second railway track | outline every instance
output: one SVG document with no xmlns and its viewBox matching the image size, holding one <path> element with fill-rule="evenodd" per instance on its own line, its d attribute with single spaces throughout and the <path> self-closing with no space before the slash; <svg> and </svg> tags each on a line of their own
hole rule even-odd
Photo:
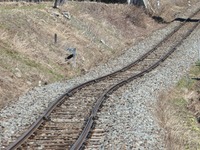
<svg viewBox="0 0 200 150">
<path fill-rule="evenodd" d="M 121 86 L 131 81 L 140 77 L 149 72 L 158 66 L 171 55 L 182 42 L 186 38 L 191 34 L 198 25 L 199 22 L 191 23 L 186 21 L 182 23 L 171 33 L 152 49 L 137 60 L 124 68 L 106 76 L 101 77 L 97 79 L 92 80 L 80 85 L 70 90 L 64 94 L 44 112 L 44 114 L 31 126 L 27 132 L 26 132 L 13 143 L 6 148 L 9 149 L 15 149 L 17 148 L 24 149 L 80 149 L 83 145 L 86 140 L 89 133 L 94 122 L 94 118 L 96 115 L 99 108 L 103 102 L 113 91 L 117 89 Z M 200 18 L 199 10 L 190 18 L 195 17 Z"/>
</svg>

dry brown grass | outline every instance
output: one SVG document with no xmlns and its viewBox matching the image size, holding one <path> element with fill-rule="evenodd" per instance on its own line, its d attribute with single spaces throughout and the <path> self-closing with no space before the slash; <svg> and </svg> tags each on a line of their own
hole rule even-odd
<svg viewBox="0 0 200 150">
<path fill-rule="evenodd" d="M 195 150 L 200 149 L 200 127 L 195 117 L 194 113 L 190 111 L 191 110 L 186 107 L 190 104 L 190 102 L 186 97 L 192 93 L 187 90 L 185 88 L 181 90 L 179 89 L 168 90 L 170 91 L 164 93 L 160 96 L 156 106 L 156 115 L 158 118 L 160 125 L 166 132 L 165 136 L 166 146 L 169 150 Z"/>
<path fill-rule="evenodd" d="M 80 75 L 91 68 L 99 65 L 99 63 L 103 63 L 120 55 L 129 47 L 155 30 L 163 26 L 157 24 L 140 9 L 133 6 L 113 4 L 107 4 L 84 2 L 69 2 L 59 10 L 51 7 L 52 3 L 31 4 L 23 2 L 21 3 L 1 3 L 0 8 L 0 70 L 1 87 L 0 90 L 0 101 L 3 101 L 5 105 L 9 99 L 11 100 L 15 97 L 35 86 L 37 86 L 39 81 L 51 83 L 52 82 L 69 78 Z M 76 68 L 72 68 L 72 64 L 65 62 L 65 58 L 68 54 L 65 49 L 70 47 L 75 47 L 77 50 L 77 63 Z M 69 12 L 72 16 L 70 20 L 66 19 L 62 14 L 63 10 Z M 55 32 L 58 36 L 58 43 L 54 45 L 54 36 Z M 21 77 L 16 77 L 16 68 L 20 70 Z M 0 107 L 2 107 L 2 102 L 0 102 Z"/>
<path fill-rule="evenodd" d="M 109 6 L 112 4 L 104 4 L 92 3 L 88 3 L 90 4 L 82 8 L 82 12 L 88 12 L 86 13 L 91 14 L 92 17 L 97 17 L 102 21 L 106 22 L 113 25 L 114 26 L 118 29 L 120 29 L 124 36 L 128 38 L 130 38 L 132 33 L 131 31 L 135 29 L 136 27 L 140 27 L 138 29 L 139 31 L 133 31 L 138 34 L 141 28 L 142 29 L 146 28 L 146 23 L 144 20 L 148 18 L 145 18 L 145 14 L 143 10 L 132 5 L 123 5 L 125 4 L 112 5 L 112 7 Z"/>
<path fill-rule="evenodd" d="M 147 17 L 142 9 L 136 7 L 131 5 L 132 6 L 121 4 L 115 4 L 93 3 L 88 3 L 82 7 L 84 5 L 81 3 L 76 3 L 72 11 L 71 10 L 69 5 L 66 6 L 67 10 L 69 10 L 79 19 L 83 21 L 87 21 L 90 28 L 90 30 L 100 30 L 98 29 L 104 28 L 105 31 L 98 32 L 96 31 L 96 36 L 105 37 L 105 32 L 111 32 L 110 33 L 112 36 L 105 40 L 107 41 L 114 47 L 115 44 L 112 45 L 112 43 L 116 43 L 116 41 L 123 41 L 129 39 L 134 39 L 134 37 L 141 37 L 144 33 L 144 31 L 151 31 L 154 27 L 159 25 L 155 24 L 154 24 L 153 20 Z M 98 22 L 93 22 L 93 21 L 98 18 Z M 116 48 L 121 45 L 117 45 Z M 75 10 L 74 8 L 75 6 L 76 8 Z M 73 11 L 76 10 L 78 11 Z"/>
</svg>

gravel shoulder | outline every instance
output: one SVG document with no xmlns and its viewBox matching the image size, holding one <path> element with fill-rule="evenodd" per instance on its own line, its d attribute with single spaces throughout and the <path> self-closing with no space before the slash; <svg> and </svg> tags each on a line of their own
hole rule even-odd
<svg viewBox="0 0 200 150">
<path fill-rule="evenodd" d="M 116 105 L 113 115 L 117 113 L 119 107 L 123 110 L 127 109 L 134 112 L 131 119 L 131 124 L 127 124 L 128 126 L 132 126 L 133 130 L 128 134 L 124 131 L 123 125 L 126 121 L 122 118 L 115 128 L 120 132 L 115 135 L 118 136 L 123 132 L 131 137 L 136 139 L 140 142 L 146 139 L 152 141 L 145 145 L 149 149 L 153 149 L 156 144 L 160 150 L 164 148 L 164 143 L 159 144 L 162 139 L 159 135 L 160 131 L 164 133 L 159 127 L 154 117 L 151 112 L 151 107 L 155 102 L 157 97 L 156 93 L 173 86 L 197 59 L 198 47 L 200 47 L 199 37 L 200 33 L 199 27 L 178 49 L 179 49 L 172 58 L 167 60 L 162 66 L 151 72 L 143 78 L 135 83 L 130 84 L 125 88 L 120 89 L 120 90 L 124 89 L 122 96 L 113 96 L 118 101 L 124 98 L 124 102 L 128 104 L 126 109 L 120 106 L 122 105 Z M 22 131 L 30 126 L 48 106 L 52 102 L 62 94 L 74 86 L 89 80 L 112 72 L 124 66 L 137 59 L 141 55 L 152 48 L 157 43 L 175 28 L 180 22 L 174 22 L 165 28 L 155 32 L 150 36 L 133 47 L 134 48 L 127 49 L 125 53 L 118 58 L 109 62 L 106 64 L 99 64 L 99 67 L 93 69 L 85 75 L 80 77 L 75 78 L 62 83 L 58 82 L 42 87 L 37 87 L 25 94 L 21 96 L 17 102 L 5 108 L 0 111 L 0 142 L 10 141 L 12 136 L 20 131 Z M 200 2 L 197 5 L 190 9 L 186 13 L 190 13 L 200 7 Z M 110 132 L 106 137 L 105 141 L 112 137 L 112 132 Z M 125 137 L 124 139 L 116 141 L 113 144 L 124 142 Z M 123 117 L 123 111 L 120 111 L 119 117 Z M 137 145 L 145 149 L 145 146 Z M 111 118 L 118 117 L 109 115 Z M 134 124 L 136 120 L 138 123 Z M 130 138 L 127 138 L 128 142 Z M 187 17 L 187 15 L 182 17 Z"/>
<path fill-rule="evenodd" d="M 179 47 L 175 53 L 160 66 L 142 78 L 138 80 L 133 82 L 125 87 L 121 88 L 117 91 L 106 101 L 105 105 L 109 105 L 111 109 L 102 110 L 98 115 L 99 119 L 98 119 L 96 128 L 100 129 L 104 129 L 106 134 L 102 141 L 101 148 L 108 149 L 148 149 L 152 150 L 157 149 L 167 149 L 164 136 L 165 132 L 159 125 L 155 116 L 154 110 L 159 93 L 168 90 L 174 86 L 190 68 L 193 63 L 198 60 L 198 50 L 200 46 L 200 29 L 198 26 L 198 29 L 194 31 L 190 37 L 184 41 L 184 43 Z"/>
</svg>

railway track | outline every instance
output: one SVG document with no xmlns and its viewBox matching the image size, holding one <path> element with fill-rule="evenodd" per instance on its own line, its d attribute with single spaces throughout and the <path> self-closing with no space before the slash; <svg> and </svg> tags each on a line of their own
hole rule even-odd
<svg viewBox="0 0 200 150">
<path fill-rule="evenodd" d="M 104 131 L 96 129 L 95 130 L 91 130 L 94 125 L 95 121 L 95 117 L 100 108 L 107 97 L 114 91 L 133 80 L 141 77 L 145 74 L 156 68 L 158 66 L 170 56 L 182 42 L 186 38 L 197 28 L 199 22 L 191 23 L 186 21 L 182 23 L 171 33 L 167 36 L 158 44 L 152 49 L 134 62 L 127 66 L 111 74 L 86 82 L 71 89 L 57 100 L 49 106 L 49 107 L 25 133 L 12 143 L 5 149 L 53 149 L 79 149 L 92 141 L 96 141 L 94 143 L 98 144 L 99 135 L 103 137 Z M 200 14 L 198 9 L 190 18 L 195 17 L 200 18 Z M 91 131 L 93 134 L 92 138 L 87 142 L 88 135 L 91 135 Z M 5 145 L 9 143 L 5 143 Z"/>
</svg>

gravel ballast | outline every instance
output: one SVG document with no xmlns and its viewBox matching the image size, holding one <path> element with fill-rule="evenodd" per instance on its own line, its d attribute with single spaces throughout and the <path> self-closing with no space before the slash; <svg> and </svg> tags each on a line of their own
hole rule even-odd
<svg viewBox="0 0 200 150">
<path fill-rule="evenodd" d="M 189 38 L 185 40 L 183 44 L 179 47 L 178 47 L 176 52 L 160 66 L 142 78 L 132 82 L 126 86 L 120 89 L 113 93 L 109 99 L 107 99 L 104 105 L 108 105 L 109 109 L 104 109 L 104 107 L 98 115 L 99 118 L 97 122 L 96 128 L 104 129 L 106 131 L 106 135 L 103 140 L 102 144 L 100 148 L 109 149 L 149 149 L 153 150 L 158 149 L 166 149 L 164 140 L 164 135 L 165 131 L 159 127 L 159 125 L 156 121 L 155 113 L 154 113 L 153 109 L 158 98 L 159 93 L 168 90 L 176 85 L 176 84 L 189 69 L 191 65 L 194 62 L 198 60 L 198 51 L 200 47 L 200 28 L 198 28 Z"/>
<path fill-rule="evenodd" d="M 109 131 L 104 140 L 106 142 L 101 146 L 109 148 L 109 144 L 118 145 L 119 146 L 123 143 L 130 143 L 127 145 L 135 144 L 136 148 L 151 149 L 155 149 L 155 145 L 159 149 L 163 149 L 164 147 L 161 135 L 165 133 L 160 128 L 151 112 L 151 107 L 147 107 L 155 103 L 157 93 L 174 85 L 198 58 L 198 49 L 200 46 L 200 29 L 198 28 L 178 49 L 174 56 L 167 60 L 163 65 L 146 75 L 141 79 L 133 82 L 120 90 L 124 90 L 120 96 L 113 95 L 112 98 L 116 102 L 120 102 L 119 105 L 115 102 L 115 107 L 111 109 L 112 113 L 109 113 L 110 119 L 104 120 L 104 114 L 102 114 L 102 121 L 108 124 L 112 123 L 113 127 L 109 129 Z M 16 132 L 21 131 L 28 128 L 41 114 L 48 106 L 53 101 L 69 89 L 76 85 L 84 82 L 112 72 L 126 65 L 135 60 L 141 55 L 149 50 L 176 27 L 180 23 L 174 22 L 165 28 L 155 32 L 150 36 L 125 52 L 122 56 L 106 64 L 102 64 L 98 67 L 93 69 L 89 72 L 86 75 L 69 80 L 64 83 L 56 83 L 41 87 L 37 87 L 20 97 L 16 103 L 5 108 L 0 111 L 0 142 L 9 141 Z M 129 112 L 131 121 L 127 120 L 125 112 Z M 113 118 L 117 117 L 120 121 L 113 124 Z M 130 131 L 125 130 L 124 125 L 130 126 Z M 200 5 L 196 5 L 195 8 L 188 10 L 189 12 L 198 8 Z M 122 100 L 126 104 L 122 107 L 120 104 Z M 113 137 L 121 137 L 116 140 L 112 140 Z"/>
</svg>

